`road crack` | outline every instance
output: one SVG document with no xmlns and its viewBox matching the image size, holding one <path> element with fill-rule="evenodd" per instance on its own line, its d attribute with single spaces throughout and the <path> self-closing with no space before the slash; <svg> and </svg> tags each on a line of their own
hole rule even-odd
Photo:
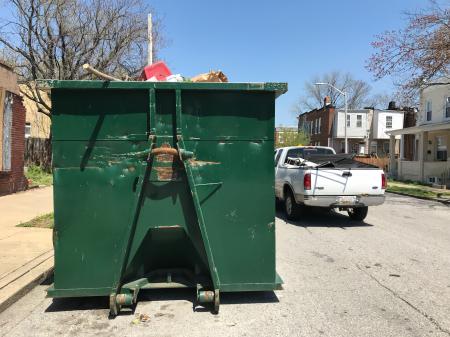
<svg viewBox="0 0 450 337">
<path fill-rule="evenodd" d="M 365 269 L 361 268 L 358 264 L 355 264 L 357 268 L 368 276 L 380 286 L 386 290 L 390 293 L 395 297 L 403 302 L 415 311 L 421 315 L 434 325 L 439 331 L 446 334 L 450 337 L 450 331 L 441 326 L 439 322 L 434 318 L 428 314 L 424 311 L 414 305 L 395 291 L 384 284 L 380 281 L 374 276 Z"/>
</svg>

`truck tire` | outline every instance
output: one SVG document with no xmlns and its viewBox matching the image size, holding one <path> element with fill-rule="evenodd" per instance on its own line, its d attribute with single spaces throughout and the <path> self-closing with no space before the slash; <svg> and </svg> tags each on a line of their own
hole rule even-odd
<svg viewBox="0 0 450 337">
<path fill-rule="evenodd" d="M 349 216 L 352 220 L 361 221 L 363 221 L 366 217 L 368 213 L 368 207 L 366 206 L 367 207 L 362 207 L 352 208 L 348 209 L 347 212 Z"/>
<path fill-rule="evenodd" d="M 287 219 L 292 220 L 297 220 L 300 216 L 301 210 L 301 206 L 296 202 L 293 194 L 291 190 L 288 190 L 284 198 L 284 207 Z"/>
</svg>

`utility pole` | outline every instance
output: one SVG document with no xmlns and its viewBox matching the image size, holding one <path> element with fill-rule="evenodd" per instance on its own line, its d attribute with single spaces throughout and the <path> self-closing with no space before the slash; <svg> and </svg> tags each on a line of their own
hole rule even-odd
<svg viewBox="0 0 450 337">
<path fill-rule="evenodd" d="M 347 92 L 343 91 L 329 83 L 319 82 L 314 84 L 318 86 L 323 85 L 325 85 L 330 87 L 337 91 L 344 96 L 345 105 L 344 116 L 344 134 L 345 148 L 345 152 L 347 155 L 348 151 L 348 146 L 347 127 L 347 121 L 348 107 Z"/>
<path fill-rule="evenodd" d="M 153 44 L 152 25 L 152 15 L 150 12 L 148 15 L 148 56 L 147 60 L 149 66 L 150 65 L 153 63 L 153 54 L 152 56 L 153 50 Z"/>
<path fill-rule="evenodd" d="M 347 130 L 347 124 L 348 108 L 347 93 L 344 91 L 342 91 L 343 96 L 344 94 L 345 104 L 345 113 L 344 111 L 345 118 L 344 116 L 345 122 L 345 129 L 344 127 L 345 136 L 344 134 L 345 140 L 345 153 L 348 154 L 348 147 Z"/>
</svg>

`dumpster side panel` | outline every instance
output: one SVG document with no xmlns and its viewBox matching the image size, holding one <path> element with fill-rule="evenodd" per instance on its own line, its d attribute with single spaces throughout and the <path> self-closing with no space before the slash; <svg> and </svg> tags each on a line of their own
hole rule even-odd
<svg viewBox="0 0 450 337">
<path fill-rule="evenodd" d="M 194 150 L 199 161 L 192 161 L 195 182 L 199 185 L 197 189 L 201 202 L 210 244 L 220 280 L 221 290 L 261 290 L 262 283 L 272 287 L 275 281 L 275 238 L 273 190 L 273 183 L 263 183 L 273 181 L 273 141 L 229 141 L 223 142 L 201 141 L 190 141 L 185 143 L 188 150 Z M 208 185 L 221 181 L 222 185 Z"/>
<path fill-rule="evenodd" d="M 114 277 L 120 265 L 120 253 L 133 210 L 133 202 L 136 193 L 137 179 L 145 167 L 148 145 L 146 139 L 148 104 L 148 96 L 145 91 L 115 90 L 52 90 L 53 114 L 52 130 L 53 134 L 54 198 L 55 218 L 54 240 L 55 256 L 55 290 L 51 296 L 71 296 L 108 295 L 113 287 Z"/>
<path fill-rule="evenodd" d="M 82 89 L 64 90 L 53 89 L 52 94 L 52 140 L 89 140 L 93 141 L 104 140 L 121 140 L 132 139 L 147 140 L 146 133 L 148 126 L 148 114 L 149 98 L 146 90 L 103 89 L 91 90 Z"/>
<path fill-rule="evenodd" d="M 205 222 L 209 242 L 222 291 L 273 289 L 276 277 L 275 267 L 274 198 L 273 186 L 274 178 L 273 164 L 275 96 L 273 92 L 231 91 L 204 92 L 200 91 L 182 91 L 182 129 L 186 150 L 194 152 L 195 158 L 190 160 Z"/>
<path fill-rule="evenodd" d="M 273 140 L 274 134 L 274 106 L 275 94 L 271 92 L 225 91 L 206 91 L 200 90 L 192 91 L 186 90 L 182 92 L 182 132 L 185 140 L 193 139 L 210 140 L 214 139 L 223 140 L 239 139 L 244 140 Z"/>
</svg>

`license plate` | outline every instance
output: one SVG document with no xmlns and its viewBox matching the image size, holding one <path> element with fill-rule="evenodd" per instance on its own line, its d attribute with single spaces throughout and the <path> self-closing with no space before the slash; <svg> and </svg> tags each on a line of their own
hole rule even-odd
<svg viewBox="0 0 450 337">
<path fill-rule="evenodd" d="M 336 202 L 337 200 L 337 204 L 342 205 L 352 205 L 356 203 L 356 196 L 338 196 Z"/>
</svg>

